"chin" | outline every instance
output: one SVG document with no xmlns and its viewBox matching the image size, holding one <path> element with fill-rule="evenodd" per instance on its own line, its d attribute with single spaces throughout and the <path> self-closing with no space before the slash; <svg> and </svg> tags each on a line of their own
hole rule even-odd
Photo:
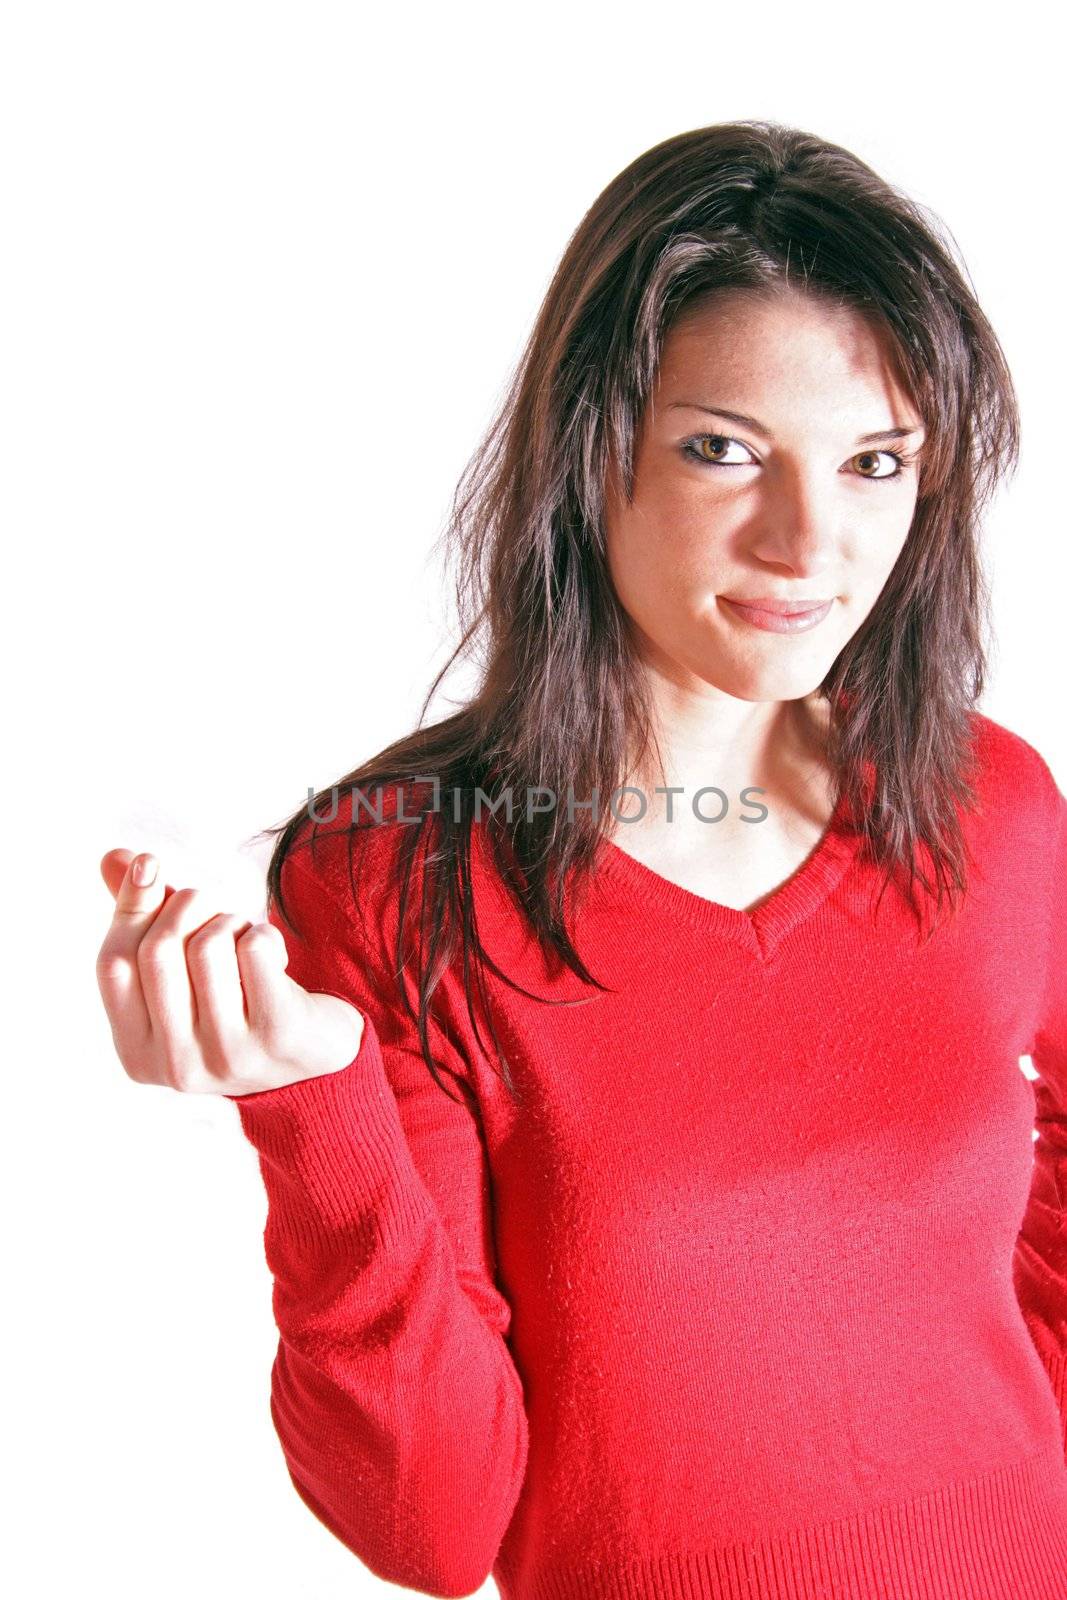
<svg viewBox="0 0 1067 1600">
<path fill-rule="evenodd" d="M 775 668 L 769 664 L 738 666 L 732 670 L 723 668 L 722 662 L 701 674 L 710 685 L 735 698 L 751 702 L 777 702 L 803 699 L 815 694 L 825 678 L 833 661 L 820 661 L 804 668 L 780 666 Z"/>
</svg>

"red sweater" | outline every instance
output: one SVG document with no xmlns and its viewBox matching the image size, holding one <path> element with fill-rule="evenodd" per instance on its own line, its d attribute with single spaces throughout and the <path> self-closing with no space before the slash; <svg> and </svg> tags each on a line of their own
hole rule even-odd
<svg viewBox="0 0 1067 1600">
<path fill-rule="evenodd" d="M 505 1600 L 1062 1600 L 1067 1594 L 1067 804 L 1042 757 L 1016 734 L 976 714 L 981 805 L 963 818 L 972 859 L 967 905 L 923 947 L 902 897 L 886 891 L 841 808 L 813 854 L 781 888 L 750 914 L 710 902 L 607 844 L 572 933 L 607 994 L 546 963 L 475 840 L 474 894 L 482 939 L 502 968 L 533 993 L 583 1004 L 547 1007 L 488 976 L 493 1018 L 524 1104 L 512 1101 L 468 1023 L 460 969 L 446 971 L 435 1000 L 451 1036 L 431 1030 L 433 1053 L 475 1086 L 477 1109 L 450 1101 L 431 1080 L 388 973 L 397 822 L 374 828 L 361 894 L 366 927 L 352 917 L 343 837 L 286 861 L 284 885 L 306 943 L 279 919 L 297 982 L 350 999 L 367 1017 L 359 1054 L 342 1072 L 235 1100 L 244 1132 L 257 1148 L 268 1200 L 265 1246 L 281 1339 L 272 1373 L 271 1413 L 295 1488 L 316 1516 L 380 1578 L 437 1596 L 470 1595 L 492 1574 Z"/>
</svg>

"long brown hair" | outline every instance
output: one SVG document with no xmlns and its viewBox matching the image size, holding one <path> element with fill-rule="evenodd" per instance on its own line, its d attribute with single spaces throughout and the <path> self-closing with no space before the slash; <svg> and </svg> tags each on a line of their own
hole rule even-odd
<svg viewBox="0 0 1067 1600">
<path fill-rule="evenodd" d="M 797 287 L 855 308 L 882 334 L 926 429 L 915 512 L 905 545 L 871 613 L 834 662 L 819 690 L 829 703 L 829 762 L 870 852 L 889 877 L 906 868 L 908 899 L 916 906 L 914 884 L 953 907 L 966 890 L 965 846 L 956 807 L 975 801 L 967 776 L 972 708 L 982 693 L 990 607 L 978 550 L 979 514 L 1000 479 L 1018 464 L 1017 402 L 1005 359 L 944 225 L 847 150 L 803 131 L 750 119 L 704 127 L 669 138 L 640 155 L 603 189 L 568 242 L 498 415 L 460 478 L 446 531 L 463 636 L 428 691 L 417 728 L 304 803 L 287 821 L 258 835 L 277 837 L 267 872 L 268 896 L 283 911 L 281 868 L 288 851 L 342 789 L 380 796 L 383 785 L 403 788 L 406 826 L 395 968 L 399 1000 L 417 1025 L 423 1056 L 440 1088 L 428 1036 L 431 996 L 441 973 L 462 947 L 465 995 L 476 1030 L 471 974 L 484 998 L 484 964 L 510 982 L 489 958 L 478 936 L 471 891 L 471 832 L 478 790 L 495 865 L 540 942 L 584 982 L 596 985 L 567 932 L 568 894 L 577 896 L 609 825 L 606 800 L 624 782 L 631 754 L 658 747 L 645 684 L 607 568 L 602 521 L 605 472 L 614 458 L 631 497 L 634 448 L 668 331 L 677 318 L 724 289 Z M 427 707 L 454 662 L 476 641 L 482 648 L 480 688 L 458 713 L 423 728 Z M 421 854 L 421 905 L 408 930 L 411 867 Z M 522 798 L 543 787 L 561 802 L 545 811 L 527 807 Z M 601 796 L 600 814 L 562 804 L 567 797 Z M 352 810 L 348 847 L 375 821 Z M 413 1009 L 402 972 L 414 960 L 419 1000 Z M 510 793 L 521 798 L 511 817 L 493 810 Z M 419 775 L 439 779 L 438 809 Z"/>
</svg>

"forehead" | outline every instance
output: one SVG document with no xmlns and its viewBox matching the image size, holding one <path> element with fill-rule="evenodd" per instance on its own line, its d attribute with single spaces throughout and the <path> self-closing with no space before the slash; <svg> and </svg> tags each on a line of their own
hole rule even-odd
<svg viewBox="0 0 1067 1600">
<path fill-rule="evenodd" d="M 800 291 L 723 290 L 687 311 L 669 329 L 662 348 L 655 395 L 657 405 L 676 399 L 722 404 L 735 409 L 757 410 L 755 395 L 835 402 L 835 406 L 867 405 L 881 399 L 909 421 L 918 422 L 918 414 L 909 400 L 889 337 L 855 307 Z"/>
</svg>

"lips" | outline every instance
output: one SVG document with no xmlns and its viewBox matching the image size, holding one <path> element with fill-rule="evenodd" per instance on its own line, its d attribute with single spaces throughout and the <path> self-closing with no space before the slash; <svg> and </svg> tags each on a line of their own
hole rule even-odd
<svg viewBox="0 0 1067 1600">
<path fill-rule="evenodd" d="M 831 603 L 828 599 L 795 600 L 783 600 L 770 597 L 744 597 L 722 596 L 735 604 L 751 610 L 785 616 L 803 615 L 820 610 Z"/>
<path fill-rule="evenodd" d="M 765 632 L 781 635 L 805 633 L 821 624 L 829 614 L 833 603 L 832 599 L 820 603 L 809 601 L 784 601 L 770 596 L 756 601 L 741 601 L 725 596 L 718 596 L 723 610 L 746 627 L 750 626 Z"/>
</svg>

